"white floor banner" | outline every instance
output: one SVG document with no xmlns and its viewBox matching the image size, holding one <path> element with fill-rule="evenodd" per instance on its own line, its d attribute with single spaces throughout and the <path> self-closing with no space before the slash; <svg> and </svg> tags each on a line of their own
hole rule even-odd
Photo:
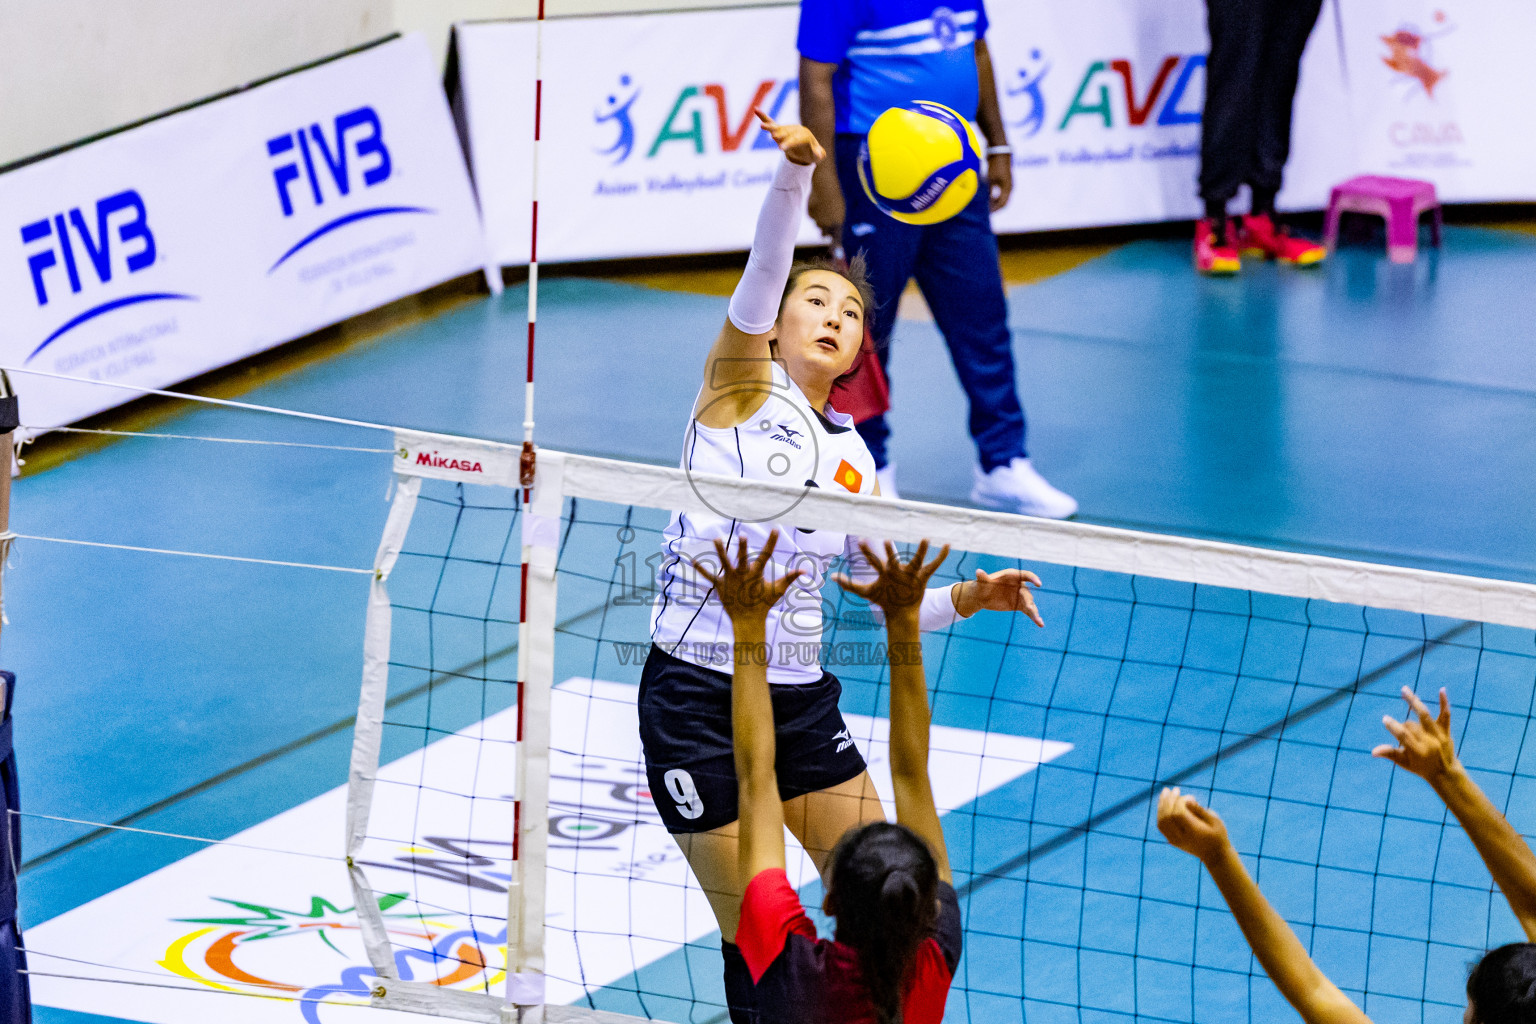
<svg viewBox="0 0 1536 1024">
<path fill-rule="evenodd" d="M 486 259 L 475 200 L 433 60 L 421 37 L 390 41 L 86 144 L 0 176 L 0 209 L 7 211 L 5 271 L 0 277 L 0 364 L 144 387 L 163 387 L 476 269 Z M 130 399 L 131 391 L 30 377 L 17 380 L 24 423 L 37 428 L 64 424 Z"/>
<path fill-rule="evenodd" d="M 347 787 L 342 786 L 27 931 L 33 970 L 101 980 L 33 977 L 33 996 L 38 1004 L 161 1024 L 355 1021 L 373 983 L 340 857 Z M 644 782 L 633 686 L 574 678 L 556 687 L 552 710 L 552 775 L 547 927 L 549 1001 L 569 1004 L 716 931 L 709 905 L 655 812 Z M 365 850 L 370 882 L 384 893 L 381 904 L 401 977 L 500 995 L 504 980 L 511 781 L 513 777 L 515 711 L 508 710 L 381 768 L 370 833 L 382 837 Z M 1071 750 L 1067 743 L 939 726 L 932 731 L 930 769 L 941 813 L 961 807 Z M 892 814 L 886 719 L 847 715 L 850 729 Z M 816 878 L 809 860 L 797 847 L 790 856 L 790 877 L 801 886 Z M 377 1019 L 407 1024 L 420 1016 L 380 1011 Z"/>
<path fill-rule="evenodd" d="M 552 261 L 746 249 L 775 156 L 748 113 L 757 102 L 779 117 L 798 117 L 795 4 L 731 10 L 556 19 L 545 23 L 539 258 Z M 1200 211 L 1196 191 L 1207 43 L 1203 0 L 1048 0 L 1038 3 L 992 3 L 988 41 L 1014 156 L 1014 199 L 993 221 L 999 233 L 1193 218 Z M 1433 179 L 1447 201 L 1536 200 L 1536 135 L 1520 130 L 1524 90 L 1519 43 L 1536 31 L 1536 7 L 1521 0 L 1327 0 L 1304 57 L 1295 110 L 1293 150 L 1281 203 L 1287 209 L 1321 208 L 1334 184 L 1357 173 L 1378 172 Z M 526 22 L 460 24 L 455 30 L 472 162 L 494 258 L 505 266 L 528 261 L 533 101 L 533 24 Z M 807 219 L 800 240 L 814 243 L 820 235 Z"/>
</svg>

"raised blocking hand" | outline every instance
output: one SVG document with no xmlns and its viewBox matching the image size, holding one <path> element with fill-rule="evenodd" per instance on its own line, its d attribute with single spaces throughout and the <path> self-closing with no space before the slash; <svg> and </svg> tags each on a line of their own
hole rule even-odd
<svg viewBox="0 0 1536 1024">
<path fill-rule="evenodd" d="M 911 559 L 903 564 L 893 543 L 885 542 L 886 559 L 880 559 L 864 541 L 860 541 L 860 550 L 878 575 L 873 581 L 859 583 L 843 573 L 833 578 L 842 588 L 863 598 L 880 607 L 890 616 L 903 612 L 916 613 L 924 597 L 928 581 L 947 557 L 950 549 L 946 543 L 931 563 L 924 563 L 930 543 L 926 539 L 921 541 Z"/>
<path fill-rule="evenodd" d="M 1231 844 L 1223 821 L 1215 812 L 1200 805 L 1194 796 L 1182 793 L 1177 787 L 1164 789 L 1160 795 L 1157 810 L 1157 826 L 1170 844 L 1205 861 L 1221 853 Z"/>
<path fill-rule="evenodd" d="M 715 572 L 703 563 L 689 559 L 695 570 L 714 587 L 716 595 L 733 621 L 765 620 L 769 609 L 781 599 L 787 590 L 801 575 L 800 569 L 793 571 L 775 580 L 765 580 L 763 573 L 780 535 L 776 529 L 770 535 L 756 559 L 750 559 L 746 537 L 740 537 L 736 563 L 731 563 L 725 543 L 717 537 L 713 543 L 720 560 L 720 570 Z"/>
<path fill-rule="evenodd" d="M 1398 745 L 1382 744 L 1372 750 L 1372 756 L 1386 759 L 1432 783 L 1455 767 L 1457 762 L 1454 743 L 1451 733 L 1451 713 L 1446 689 L 1439 690 L 1439 715 L 1432 716 L 1430 710 L 1407 685 L 1400 691 L 1417 717 L 1417 721 L 1410 720 L 1400 723 L 1388 715 L 1383 717 L 1383 723 L 1388 732 L 1398 741 Z"/>
</svg>

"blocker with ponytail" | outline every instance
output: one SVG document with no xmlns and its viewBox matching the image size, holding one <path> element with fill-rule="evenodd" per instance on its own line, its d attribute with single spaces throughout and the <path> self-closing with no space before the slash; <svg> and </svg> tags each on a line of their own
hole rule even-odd
<svg viewBox="0 0 1536 1024">
<path fill-rule="evenodd" d="M 861 975 L 880 1024 L 900 1024 L 901 1006 L 919 946 L 933 934 L 938 914 L 938 875 L 934 858 L 924 841 L 909 829 L 898 824 L 875 822 L 847 832 L 834 850 L 828 911 L 836 916 L 836 940 L 857 950 Z"/>
</svg>

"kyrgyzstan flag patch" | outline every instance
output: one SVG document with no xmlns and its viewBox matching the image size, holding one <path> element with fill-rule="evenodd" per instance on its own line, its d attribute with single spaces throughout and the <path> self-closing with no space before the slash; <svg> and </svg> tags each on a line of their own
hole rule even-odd
<svg viewBox="0 0 1536 1024">
<path fill-rule="evenodd" d="M 835 474 L 836 482 L 851 492 L 858 493 L 862 484 L 862 474 L 846 460 L 841 460 Z"/>
</svg>

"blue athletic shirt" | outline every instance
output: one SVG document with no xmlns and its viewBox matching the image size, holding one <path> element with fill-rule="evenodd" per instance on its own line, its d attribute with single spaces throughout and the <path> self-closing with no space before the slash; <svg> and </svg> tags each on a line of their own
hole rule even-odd
<svg viewBox="0 0 1536 1024">
<path fill-rule="evenodd" d="M 955 0 L 937 5 L 933 0 L 802 0 L 797 45 L 803 58 L 839 66 L 833 79 L 837 131 L 864 134 L 884 110 L 920 99 L 940 102 L 974 122 L 979 104 L 979 82 L 974 50 L 976 40 L 983 38 L 988 25 L 983 0 Z"/>
</svg>

